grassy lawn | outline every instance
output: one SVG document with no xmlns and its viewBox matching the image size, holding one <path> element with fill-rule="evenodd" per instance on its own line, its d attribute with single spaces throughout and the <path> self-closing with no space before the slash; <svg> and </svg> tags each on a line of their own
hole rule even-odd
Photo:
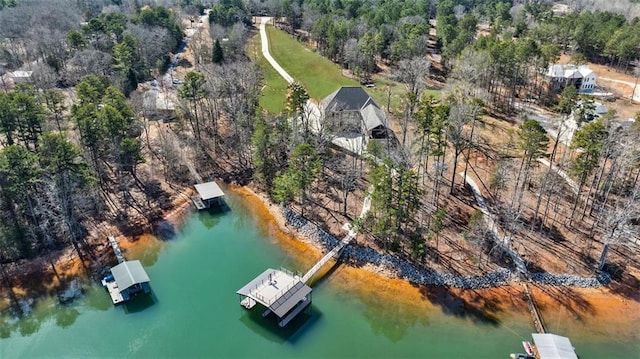
<svg viewBox="0 0 640 359">
<path fill-rule="evenodd" d="M 316 99 L 322 99 L 342 86 L 359 86 L 358 82 L 341 75 L 340 67 L 327 59 L 307 48 L 286 33 L 271 26 L 267 26 L 267 34 L 269 39 L 270 51 L 275 60 L 296 80 L 305 86 L 311 98 Z"/>
<path fill-rule="evenodd" d="M 270 52 L 276 61 L 296 80 L 304 85 L 312 99 L 320 100 L 336 90 L 342 86 L 361 86 L 357 81 L 343 76 L 340 67 L 299 42 L 284 32 L 271 26 L 267 26 L 267 35 L 269 39 Z M 255 59 L 263 70 L 265 87 L 259 104 L 269 112 L 276 114 L 281 112 L 284 108 L 284 101 L 286 94 L 287 83 L 270 65 L 261 54 L 260 37 L 258 33 L 252 40 L 247 50 L 250 56 Z M 406 90 L 403 84 L 394 81 L 381 76 L 375 76 L 375 87 L 365 89 L 374 99 L 382 109 L 387 110 L 387 104 L 392 113 L 399 113 L 402 108 L 401 98 Z M 424 92 L 438 97 L 440 92 L 432 89 Z M 388 93 L 390 89 L 390 98 Z"/>
</svg>

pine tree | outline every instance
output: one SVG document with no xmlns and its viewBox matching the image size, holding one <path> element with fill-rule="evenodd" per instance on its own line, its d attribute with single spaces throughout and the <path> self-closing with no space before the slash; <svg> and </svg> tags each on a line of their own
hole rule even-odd
<svg viewBox="0 0 640 359">
<path fill-rule="evenodd" d="M 517 134 L 519 138 L 518 146 L 523 152 L 523 156 L 518 173 L 514 190 L 513 204 L 521 202 L 516 199 L 521 199 L 526 185 L 529 178 L 529 173 L 536 160 L 545 154 L 549 141 L 545 130 L 537 120 L 526 120 L 518 129 Z M 519 181 L 522 176 L 522 182 Z M 521 188 L 518 189 L 519 184 Z"/>
<path fill-rule="evenodd" d="M 216 39 L 214 45 L 212 52 L 212 61 L 217 64 L 221 64 L 225 61 L 224 57 L 224 53 L 222 48 L 218 39 Z"/>
</svg>

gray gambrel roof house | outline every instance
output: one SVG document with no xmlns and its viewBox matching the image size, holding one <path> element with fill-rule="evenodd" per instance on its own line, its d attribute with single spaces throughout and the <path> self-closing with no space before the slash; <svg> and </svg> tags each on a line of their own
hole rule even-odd
<svg viewBox="0 0 640 359">
<path fill-rule="evenodd" d="M 386 128 L 386 116 L 373 99 L 360 87 L 342 87 L 337 90 L 328 96 L 321 102 L 325 115 L 332 115 L 343 112 L 356 112 L 360 114 L 365 129 L 369 132 L 376 128 L 381 127 Z"/>
<path fill-rule="evenodd" d="M 331 142 L 335 145 L 356 154 L 361 154 L 367 143 L 373 139 L 394 139 L 393 133 L 388 129 L 386 115 L 372 98 L 360 87 L 341 87 L 317 104 L 310 100 L 307 103 L 306 109 L 312 129 L 317 133 L 323 132 L 323 128 L 333 136 Z"/>
<path fill-rule="evenodd" d="M 121 292 L 136 284 L 148 283 L 150 280 L 140 261 L 138 259 L 133 261 L 125 261 L 110 269 L 110 270 Z"/>
</svg>

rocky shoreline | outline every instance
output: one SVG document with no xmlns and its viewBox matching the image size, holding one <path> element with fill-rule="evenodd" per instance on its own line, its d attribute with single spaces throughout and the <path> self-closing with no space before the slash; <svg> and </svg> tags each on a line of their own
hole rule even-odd
<svg viewBox="0 0 640 359">
<path fill-rule="evenodd" d="M 415 284 L 442 286 L 464 289 L 473 289 L 494 288 L 510 284 L 521 280 L 517 273 L 506 268 L 499 269 L 480 276 L 466 276 L 437 272 L 431 269 L 417 266 L 392 254 L 380 253 L 371 248 L 357 245 L 351 245 L 345 248 L 342 256 L 356 265 L 370 264 L 382 269 L 382 271 Z M 326 252 L 338 244 L 339 240 L 316 225 L 287 208 L 278 205 L 275 210 L 280 212 L 285 222 L 285 226 L 292 229 L 308 240 L 314 245 Z M 567 286 L 585 288 L 599 288 L 609 283 L 611 279 L 607 273 L 603 272 L 593 277 L 584 277 L 567 274 L 537 273 L 529 273 L 529 281 L 536 284 L 554 286 Z"/>
</svg>

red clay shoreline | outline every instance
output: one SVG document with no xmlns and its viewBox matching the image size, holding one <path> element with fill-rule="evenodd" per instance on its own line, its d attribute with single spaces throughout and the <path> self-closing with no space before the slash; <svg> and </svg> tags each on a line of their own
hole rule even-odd
<svg viewBox="0 0 640 359">
<path fill-rule="evenodd" d="M 383 300 L 418 310 L 431 310 L 435 307 L 443 305 L 445 297 L 453 297 L 460 302 L 464 309 L 481 312 L 489 316 L 527 316 L 527 307 L 522 295 L 521 288 L 516 284 L 495 288 L 471 290 L 418 286 L 401 279 L 390 278 L 388 272 L 372 265 L 366 265 L 362 268 L 358 268 L 342 265 L 327 278 L 330 283 L 350 292 L 367 293 L 364 297 L 368 296 L 374 291 Z M 620 328 L 640 328 L 640 293 L 615 294 L 610 288 L 589 289 L 566 287 L 532 286 L 532 291 L 544 317 L 555 318 L 559 312 L 566 317 L 606 332 L 614 331 Z M 285 220 L 278 208 L 265 195 L 257 193 L 248 187 L 239 187 L 231 186 L 230 190 L 242 196 L 253 216 L 258 219 L 258 225 L 272 236 L 285 253 L 295 258 L 303 266 L 309 266 L 322 256 L 322 252 L 318 246 L 285 226 Z M 82 268 L 77 257 L 69 258 L 67 253 L 58 258 L 56 266 L 57 276 L 52 275 L 29 278 L 32 283 L 40 280 L 40 286 L 52 291 L 56 286 L 68 279 L 82 276 Z M 168 211 L 162 218 L 177 226 L 192 207 L 187 196 L 181 196 L 182 200 L 178 201 L 172 210 Z M 123 241 L 123 236 L 118 237 L 123 250 L 141 249 L 153 242 L 160 241 L 149 234 Z M 4 286 L 0 292 L 0 311 L 9 306 L 8 289 Z M 15 295 L 19 297 L 30 297 L 28 286 L 16 285 L 13 289 Z M 106 245 L 102 250 L 107 252 L 111 250 Z"/>
</svg>

